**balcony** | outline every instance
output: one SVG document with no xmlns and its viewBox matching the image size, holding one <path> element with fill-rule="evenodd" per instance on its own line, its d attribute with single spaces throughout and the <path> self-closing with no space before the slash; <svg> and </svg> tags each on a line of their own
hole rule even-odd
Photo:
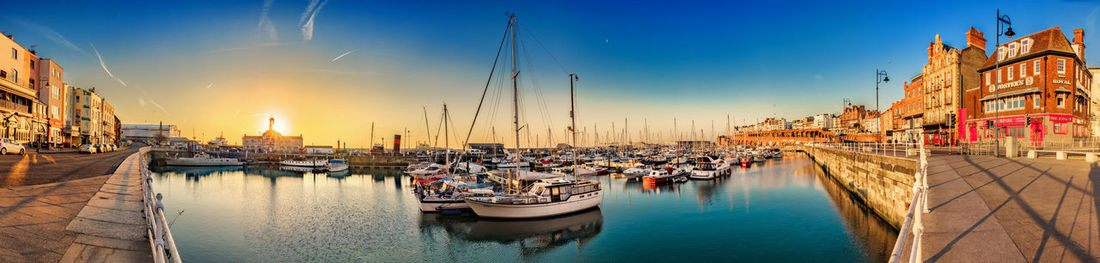
<svg viewBox="0 0 1100 263">
<path fill-rule="evenodd" d="M 0 109 L 5 110 L 17 112 L 25 114 L 29 114 L 30 113 L 28 105 L 22 105 L 8 100 L 0 99 Z"/>
<path fill-rule="evenodd" d="M 5 77 L 6 78 L 0 78 L 0 90 L 8 92 L 24 97 L 32 99 L 38 98 L 35 92 L 27 87 L 20 85 Z"/>
</svg>

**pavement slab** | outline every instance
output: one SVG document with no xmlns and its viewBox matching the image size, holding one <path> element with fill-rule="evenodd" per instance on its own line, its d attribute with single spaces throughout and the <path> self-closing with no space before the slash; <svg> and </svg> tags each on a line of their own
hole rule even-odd
<svg viewBox="0 0 1100 263">
<path fill-rule="evenodd" d="M 1097 217 L 1098 195 L 1094 187 L 1100 180 L 1100 165 L 1079 160 L 1061 160 L 946 155 L 929 158 L 929 205 L 933 210 L 925 216 L 925 231 L 922 258 L 928 261 L 961 262 L 1100 262 L 1100 221 Z"/>
</svg>

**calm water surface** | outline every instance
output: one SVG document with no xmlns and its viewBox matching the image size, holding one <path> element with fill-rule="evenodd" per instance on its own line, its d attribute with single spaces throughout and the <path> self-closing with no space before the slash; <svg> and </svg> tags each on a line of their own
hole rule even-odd
<svg viewBox="0 0 1100 263">
<path fill-rule="evenodd" d="M 343 177 L 255 168 L 156 168 L 154 187 L 164 195 L 169 220 L 175 219 L 172 230 L 185 262 L 300 262 L 304 261 L 433 262 L 454 261 L 465 262 L 655 261 L 856 262 L 863 261 L 878 262 L 886 260 L 897 234 L 895 230 L 864 207 L 803 156 L 791 154 L 782 160 L 772 160 L 748 169 L 736 169 L 732 176 L 714 181 L 695 181 L 656 188 L 622 179 L 599 177 L 606 189 L 601 208 L 571 215 L 539 220 L 488 220 L 469 215 L 460 216 L 422 215 L 406 178 L 397 170 L 360 170 Z"/>
</svg>

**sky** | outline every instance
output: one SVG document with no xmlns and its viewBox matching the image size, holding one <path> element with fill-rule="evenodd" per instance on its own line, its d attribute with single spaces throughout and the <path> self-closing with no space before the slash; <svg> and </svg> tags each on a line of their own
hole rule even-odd
<svg viewBox="0 0 1100 263">
<path fill-rule="evenodd" d="M 892 81 L 880 85 L 879 105 L 883 110 L 903 96 L 902 82 L 918 74 L 927 59 L 927 46 L 938 33 L 946 44 L 961 48 L 966 46 L 965 32 L 972 26 L 984 33 L 992 50 L 997 9 L 1011 17 L 1017 38 L 1059 25 L 1067 35 L 1075 28 L 1085 28 L 1085 46 L 1100 48 L 1100 1 L 1047 2 L 871 1 L 753 1 L 749 2 L 695 1 L 362 1 L 340 0 L 169 1 L 21 1 L 0 11 L 0 31 L 13 35 L 16 42 L 58 62 L 66 70 L 65 82 L 81 88 L 94 88 L 116 108 L 116 114 L 124 124 L 160 123 L 179 125 L 184 136 L 208 141 L 222 133 L 232 143 L 240 143 L 242 134 L 258 135 L 267 129 L 267 118 L 276 117 L 276 130 L 284 134 L 303 135 L 306 145 L 333 145 L 339 140 L 358 148 L 408 132 L 403 144 L 444 144 L 444 137 L 438 135 L 444 102 L 450 112 L 449 146 L 459 148 L 470 130 L 470 142 L 514 142 L 510 82 L 496 74 L 476 125 L 470 127 L 511 12 L 517 16 L 521 47 L 518 53 L 522 146 L 566 142 L 569 123 L 569 73 L 578 74 L 575 89 L 578 136 L 583 144 L 616 140 L 712 138 L 725 132 L 728 118 L 735 125 L 748 125 L 772 116 L 794 119 L 825 112 L 840 113 L 844 98 L 875 108 L 875 69 L 886 70 Z M 1086 47 L 1086 61 L 1091 66 L 1099 58 Z M 510 71 L 510 64 L 500 64 L 498 70 Z"/>
</svg>

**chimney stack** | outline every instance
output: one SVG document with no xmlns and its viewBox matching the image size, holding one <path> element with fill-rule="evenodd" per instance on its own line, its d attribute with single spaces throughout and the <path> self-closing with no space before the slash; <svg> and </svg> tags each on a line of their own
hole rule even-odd
<svg viewBox="0 0 1100 263">
<path fill-rule="evenodd" d="M 1077 56 L 1083 61 L 1085 60 L 1084 51 L 1085 47 L 1084 42 L 1084 31 L 1081 27 L 1073 30 L 1074 36 L 1072 43 L 1072 47 Z"/>
<path fill-rule="evenodd" d="M 983 33 L 970 26 L 970 30 L 966 33 L 967 39 L 967 46 L 969 47 L 973 46 L 982 49 L 984 52 L 986 49 L 986 40 Z"/>
</svg>

